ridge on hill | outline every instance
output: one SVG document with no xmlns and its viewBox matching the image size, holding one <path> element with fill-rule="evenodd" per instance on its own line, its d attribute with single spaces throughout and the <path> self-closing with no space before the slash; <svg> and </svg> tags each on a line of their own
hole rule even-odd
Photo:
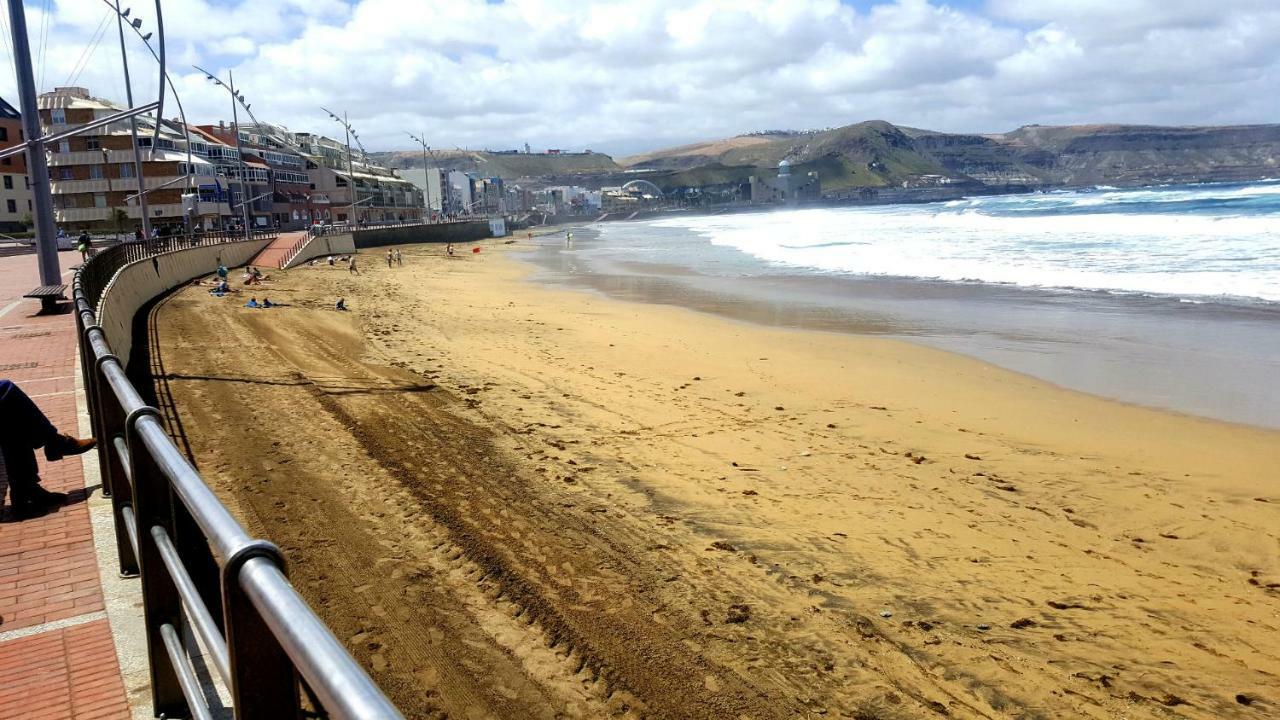
<svg viewBox="0 0 1280 720">
<path fill-rule="evenodd" d="M 963 191 L 985 188 L 1004 189 L 1106 184 L 1125 185 L 1213 181 L 1236 181 L 1280 177 L 1280 125 L 1205 127 L 1170 127 L 1129 125 L 1025 126 L 1009 132 L 988 134 L 944 133 L 873 120 L 821 131 L 777 131 L 718 139 L 649 152 L 618 160 L 599 152 L 544 154 L 459 150 L 435 151 L 428 162 L 450 170 L 473 172 L 489 177 L 557 184 L 611 185 L 642 177 L 664 189 L 721 187 L 731 189 L 755 176 L 774 176 L 781 161 L 789 161 L 794 175 L 818 172 L 824 194 L 840 195 L 851 190 L 946 184 Z M 370 153 L 372 159 L 390 167 L 417 168 L 424 164 L 420 150 Z"/>
<path fill-rule="evenodd" d="M 771 174 L 782 159 L 791 162 L 793 174 L 814 171 L 820 174 L 824 192 L 853 188 L 894 186 L 942 177 L 954 184 L 994 186 L 1041 186 L 1247 180 L 1280 176 L 1280 125 L 1209 127 L 1169 127 L 1126 125 L 1026 126 L 1007 133 L 985 134 L 945 133 L 894 125 L 883 121 L 869 121 L 820 132 L 741 136 L 656 151 L 622 159 L 619 163 L 631 170 L 650 170 L 658 176 L 649 178 L 661 186 L 690 186 L 711 181 L 744 182 L 752 175 Z"/>
</svg>

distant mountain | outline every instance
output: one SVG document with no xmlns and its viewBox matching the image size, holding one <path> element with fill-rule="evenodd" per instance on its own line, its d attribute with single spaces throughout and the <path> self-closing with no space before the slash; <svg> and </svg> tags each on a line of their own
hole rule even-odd
<svg viewBox="0 0 1280 720">
<path fill-rule="evenodd" d="M 630 170 L 651 170 L 663 176 L 652 180 L 666 186 L 706 184 L 710 181 L 743 182 L 752 175 L 772 173 L 782 159 L 791 162 L 793 174 L 818 171 L 825 192 L 851 188 L 896 186 L 933 181 L 940 177 L 959 184 L 1048 186 L 1100 184 L 1136 184 L 1255 179 L 1280 176 L 1280 125 L 1221 127 L 1172 127 L 1105 125 L 1051 127 L 1029 126 L 1004 134 L 951 134 L 898 126 L 882 121 L 869 121 L 825 131 L 742 136 L 647 153 L 618 161 Z"/>
<path fill-rule="evenodd" d="M 964 188 L 1050 187 L 1106 184 L 1125 185 L 1280 178 L 1280 125 L 1213 127 L 1169 127 L 1124 125 L 1028 126 L 1000 134 L 954 134 L 893 125 L 884 121 L 868 121 L 829 130 L 806 132 L 772 132 L 726 138 L 650 152 L 617 160 L 601 153 L 547 154 L 453 150 L 433 153 L 431 165 L 540 184 L 614 185 L 640 176 L 664 188 L 730 186 L 747 182 L 751 176 L 772 176 L 781 160 L 790 162 L 793 176 L 818 172 L 825 194 L 861 189 L 944 184 Z M 388 166 L 406 168 L 423 166 L 420 150 L 371 153 L 372 159 Z"/>
</svg>

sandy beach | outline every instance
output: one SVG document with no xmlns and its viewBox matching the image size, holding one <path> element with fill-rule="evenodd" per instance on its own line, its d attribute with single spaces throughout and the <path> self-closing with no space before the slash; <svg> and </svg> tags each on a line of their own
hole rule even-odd
<svg viewBox="0 0 1280 720">
<path fill-rule="evenodd" d="M 450 259 L 440 246 L 402 246 L 404 267 L 386 268 L 384 250 L 361 253 L 359 276 L 323 263 L 275 273 L 264 287 L 219 300 L 198 285 L 176 292 L 152 311 L 153 371 L 173 432 L 250 529 L 282 545 L 296 584 L 409 717 L 914 718 L 1260 718 L 1280 715 L 1280 432 L 1136 407 L 1070 391 L 952 353 L 881 337 L 767 327 L 669 306 L 635 303 L 530 283 L 521 245 L 490 241 Z M 267 311 L 242 308 L 251 293 L 287 305 Z M 341 295 L 352 311 L 331 309 Z"/>
</svg>

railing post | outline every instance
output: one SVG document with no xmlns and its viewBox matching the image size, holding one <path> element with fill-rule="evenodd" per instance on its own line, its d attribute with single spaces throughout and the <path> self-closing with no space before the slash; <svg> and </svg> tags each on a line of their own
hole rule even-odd
<svg viewBox="0 0 1280 720">
<path fill-rule="evenodd" d="M 274 630 L 266 624 L 242 588 L 238 577 L 245 563 L 254 558 L 266 558 L 284 572 L 284 562 L 278 548 L 269 542 L 258 540 L 244 546 L 224 562 L 222 581 L 225 631 L 233 681 L 231 692 L 237 720 L 292 720 L 301 716 L 297 675 L 291 661 L 276 637 Z"/>
<path fill-rule="evenodd" d="M 107 459 L 100 467 L 105 488 L 109 489 L 112 503 L 113 521 L 119 560 L 119 572 L 122 577 L 136 577 L 139 573 L 139 566 L 124 518 L 124 508 L 133 505 L 134 492 L 119 453 L 115 450 L 114 443 L 115 438 L 126 439 L 126 418 L 118 400 L 102 378 L 101 368 L 103 363 L 116 360 L 113 355 L 95 358 L 93 374 L 99 379 L 94 383 L 96 397 L 102 420 L 101 433 L 98 437 L 100 449 L 99 459 Z"/>
<path fill-rule="evenodd" d="M 151 527 L 159 525 L 172 534 L 172 511 L 174 500 L 170 483 L 156 465 L 148 448 L 138 435 L 137 426 L 149 417 L 155 422 L 160 422 L 159 413 L 155 408 L 143 407 L 131 413 L 126 420 L 126 438 L 129 451 L 135 492 L 135 508 L 145 624 L 154 714 L 158 717 L 189 717 L 189 709 L 176 672 L 166 650 L 161 626 L 166 624 L 182 628 L 181 599 L 150 532 Z"/>
<path fill-rule="evenodd" d="M 173 507 L 173 526 L 170 536 L 181 560 L 207 609 L 224 637 L 226 632 L 223 614 L 221 585 L 221 571 L 208 543 L 191 514 L 182 502 L 174 502 Z"/>
</svg>

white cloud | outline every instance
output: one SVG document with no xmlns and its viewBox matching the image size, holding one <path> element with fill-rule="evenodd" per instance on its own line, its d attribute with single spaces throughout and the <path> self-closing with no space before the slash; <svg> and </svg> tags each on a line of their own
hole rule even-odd
<svg viewBox="0 0 1280 720">
<path fill-rule="evenodd" d="M 832 126 L 872 118 L 943 130 L 995 132 L 1028 123 L 1137 122 L 1176 124 L 1270 121 L 1280 93 L 1280 2 L 1266 0 L 990 0 L 980 12 L 937 0 L 895 0 L 860 11 L 834 0 L 515 0 L 495 4 L 471 0 L 246 0 L 233 4 L 186 0 L 165 5 L 172 73 L 192 120 L 211 121 L 228 116 L 227 97 L 189 67 L 192 62 L 233 73 L 258 115 L 300 129 L 335 130 L 318 106 L 348 111 L 370 148 L 406 147 L 405 130 L 424 131 L 437 146 L 512 147 L 520 145 L 630 149 L 760 129 Z M 68 79 L 107 11 L 98 0 L 62 0 L 46 44 L 39 41 L 40 15 L 29 9 L 29 24 L 46 88 Z M 77 81 L 104 96 L 124 97 L 113 23 Z M 138 97 L 155 94 L 155 65 L 134 37 L 130 57 Z M 133 12 L 152 30 L 155 9 L 137 2 Z M 12 77 L 0 79 L 0 93 L 13 100 Z"/>
</svg>

